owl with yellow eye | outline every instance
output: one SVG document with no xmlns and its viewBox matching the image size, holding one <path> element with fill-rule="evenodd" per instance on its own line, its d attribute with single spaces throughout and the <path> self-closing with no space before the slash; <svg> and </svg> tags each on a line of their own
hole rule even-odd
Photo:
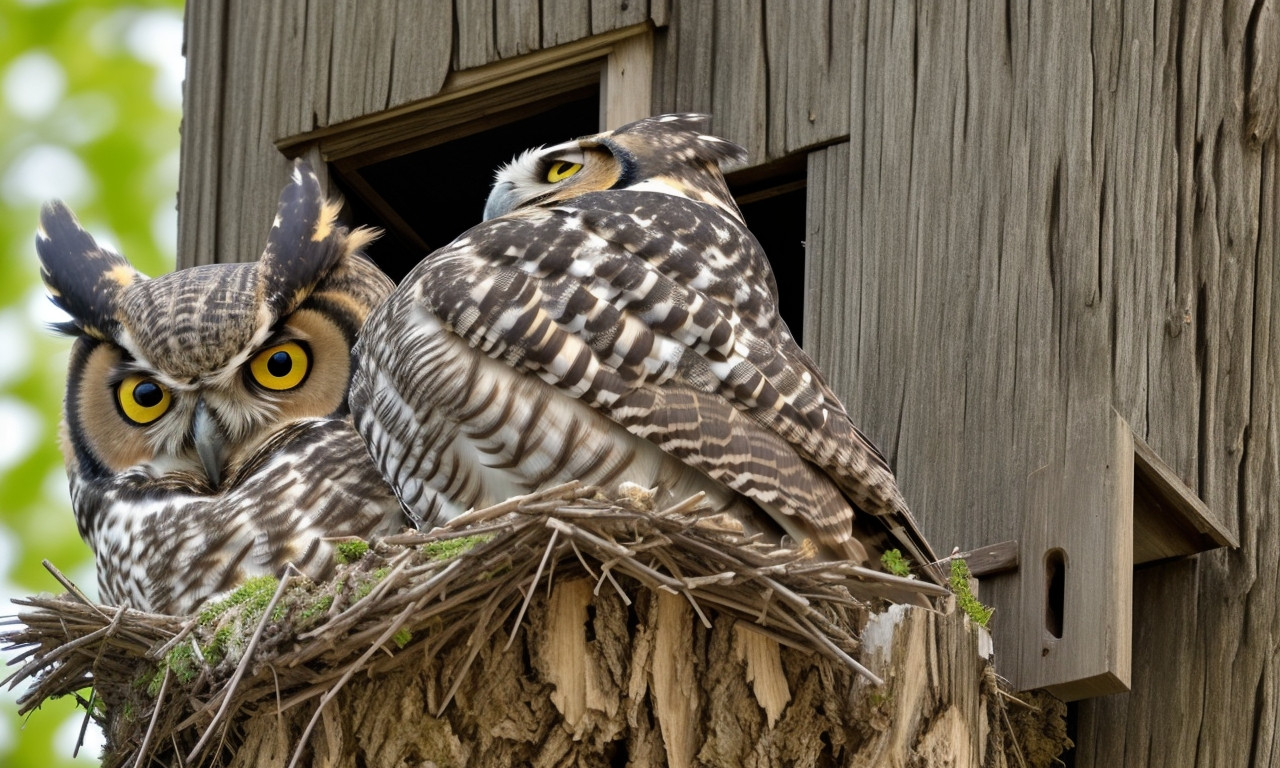
<svg viewBox="0 0 1280 768">
<path fill-rule="evenodd" d="M 355 338 L 369 312 L 394 286 L 361 252 L 374 233 L 337 224 L 338 205 L 323 198 L 317 177 L 301 164 L 285 189 L 264 251 L 257 262 L 198 266 L 148 280 L 120 255 L 96 243 L 61 202 L 45 205 L 36 241 L 42 276 L 54 302 L 71 317 L 57 329 L 74 337 L 64 409 L 63 440 L 74 511 L 80 533 L 95 553 L 101 600 L 154 612 L 187 614 L 254 575 L 280 574 L 289 562 L 314 579 L 325 578 L 333 565 L 332 539 L 349 536 L 367 538 L 400 530 L 404 513 L 352 427 L 347 400 Z"/>
<path fill-rule="evenodd" d="M 430 525 L 466 511 L 572 478 L 613 490 L 628 482 L 652 489 L 669 503 L 702 492 L 711 508 L 737 518 L 746 530 L 774 540 L 807 541 L 818 555 L 879 570 L 881 552 L 899 547 L 917 564 L 935 559 L 917 528 L 885 458 L 851 421 L 846 409 L 780 319 L 776 286 L 765 254 L 747 227 L 721 173 L 720 164 L 745 160 L 744 148 L 708 133 L 706 115 L 674 114 L 646 118 L 611 131 L 525 152 L 498 172 L 481 223 L 423 260 L 370 316 L 359 341 L 351 399 L 357 429 L 407 509 Z M 892 599 L 917 599 L 918 582 L 880 593 Z"/>
</svg>

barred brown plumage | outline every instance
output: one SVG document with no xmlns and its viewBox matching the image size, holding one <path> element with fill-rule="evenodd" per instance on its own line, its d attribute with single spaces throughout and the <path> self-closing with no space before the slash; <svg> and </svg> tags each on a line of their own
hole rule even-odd
<svg viewBox="0 0 1280 768">
<path fill-rule="evenodd" d="M 390 292 L 391 282 L 360 252 L 374 234 L 336 225 L 337 203 L 324 201 L 316 175 L 299 163 L 285 192 L 260 262 L 201 266 L 147 280 L 121 256 L 97 244 L 60 202 L 45 206 L 36 242 L 43 278 L 54 301 L 72 317 L 58 328 L 74 337 L 64 412 L 64 450 L 78 528 L 95 553 L 102 600 L 154 612 L 187 613 L 254 574 L 279 573 L 290 561 L 313 578 L 324 578 L 334 566 L 328 537 L 393 533 L 402 527 L 403 513 L 351 425 L 347 401 L 354 338 L 370 308 Z"/>
<path fill-rule="evenodd" d="M 777 292 L 765 254 L 744 223 L 719 170 L 720 162 L 744 159 L 741 147 L 706 134 L 704 115 L 665 115 L 523 155 L 498 173 L 483 222 L 426 258 L 369 319 L 362 333 L 351 397 L 357 428 L 405 505 L 426 524 L 442 522 L 468 509 L 569 479 L 606 486 L 628 480 L 678 497 L 700 489 L 755 530 L 811 541 L 824 554 L 879 568 L 878 555 L 889 546 L 902 546 L 919 564 L 934 559 L 911 517 L 884 457 L 856 427 L 812 361 L 797 345 L 777 313 Z"/>
</svg>

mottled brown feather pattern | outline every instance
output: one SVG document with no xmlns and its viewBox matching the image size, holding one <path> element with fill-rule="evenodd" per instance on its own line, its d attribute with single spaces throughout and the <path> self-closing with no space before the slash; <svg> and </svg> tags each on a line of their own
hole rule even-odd
<svg viewBox="0 0 1280 768">
<path fill-rule="evenodd" d="M 678 114 L 641 121 L 613 132 L 526 154 L 500 173 L 486 212 L 494 217 L 427 257 L 371 317 L 363 333 L 352 397 L 357 426 L 404 503 L 429 522 L 450 517 L 498 491 L 529 489 L 574 477 L 591 482 L 631 480 L 646 485 L 669 475 L 699 486 L 748 522 L 769 528 L 768 519 L 796 538 L 809 538 L 828 553 L 877 567 L 879 552 L 902 545 L 914 559 L 930 558 L 882 454 L 859 432 L 808 356 L 799 349 L 777 313 L 777 292 L 764 251 L 746 228 L 718 169 L 718 163 L 742 158 L 741 147 L 703 134 L 705 118 Z M 549 160 L 580 157 L 584 170 L 555 184 L 543 178 Z M 618 449 L 633 453 L 632 466 L 616 471 L 608 458 Z M 596 188 L 601 178 L 619 179 L 612 189 Z M 592 456 L 589 468 L 570 457 Z"/>
<path fill-rule="evenodd" d="M 404 520 L 400 505 L 351 424 L 347 399 L 355 338 L 369 311 L 391 291 L 391 282 L 359 251 L 373 236 L 366 230 L 349 231 L 336 223 L 337 204 L 323 199 L 316 176 L 300 163 L 284 192 L 262 259 L 253 263 L 200 266 L 151 279 L 142 278 L 119 256 L 99 247 L 60 203 L 46 206 L 36 246 L 50 293 L 74 318 L 61 328 L 76 336 L 68 376 L 64 448 L 78 528 L 95 553 L 102 600 L 150 611 L 187 614 L 251 576 L 280 573 L 289 562 L 313 578 L 325 578 L 333 569 L 331 537 L 384 535 L 400 530 Z M 292 388 L 273 390 L 252 380 L 250 361 L 286 342 L 304 345 L 307 373 Z M 147 424 L 127 419 L 116 388 L 128 376 L 139 376 L 169 392 L 169 408 Z M 202 455 L 198 440 L 217 446 Z"/>
</svg>

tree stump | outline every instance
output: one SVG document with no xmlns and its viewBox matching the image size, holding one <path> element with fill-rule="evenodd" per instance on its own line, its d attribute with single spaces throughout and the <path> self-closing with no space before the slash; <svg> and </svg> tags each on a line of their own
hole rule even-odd
<svg viewBox="0 0 1280 768">
<path fill-rule="evenodd" d="M 107 738 L 104 764 L 361 768 L 373 766 L 993 766 L 1046 764 L 1066 743 L 1059 710 L 1020 706 L 1014 727 L 992 663 L 989 636 L 945 597 L 942 611 L 857 597 L 888 577 L 811 559 L 805 552 L 764 550 L 700 515 L 689 502 L 661 512 L 587 498 L 575 489 L 567 499 L 532 499 L 477 513 L 455 526 L 360 552 L 328 585 L 287 578 L 248 586 L 196 617 L 160 617 L 90 603 L 70 585 L 71 597 L 29 599 L 19 627 L 2 638 L 27 661 L 13 678 L 36 682 L 19 702 L 28 711 L 47 698 L 94 688 Z M 1014 733 L 1044 733 L 1036 761 L 1020 756 Z"/>
</svg>

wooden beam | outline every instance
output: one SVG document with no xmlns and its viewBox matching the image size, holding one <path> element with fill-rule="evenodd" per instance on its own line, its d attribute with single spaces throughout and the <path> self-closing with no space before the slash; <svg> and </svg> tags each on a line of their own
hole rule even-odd
<svg viewBox="0 0 1280 768">
<path fill-rule="evenodd" d="M 520 83 L 542 75 L 554 74 L 589 62 L 606 60 L 619 46 L 638 36 L 651 37 L 653 25 L 647 21 L 641 23 L 553 48 L 542 50 L 471 69 L 451 72 L 440 91 L 434 96 L 393 109 L 352 119 L 339 124 L 281 138 L 274 143 L 285 155 L 296 156 L 306 144 L 318 143 L 328 160 L 336 160 L 358 152 L 371 150 L 404 138 L 401 131 L 379 131 L 380 127 L 402 121 L 408 116 L 431 111 L 458 100 L 487 93 L 504 86 Z"/>
<path fill-rule="evenodd" d="M 1019 567 L 1019 543 L 1016 539 L 975 548 L 962 552 L 956 552 L 930 566 L 939 568 L 938 573 L 945 578 L 950 572 L 950 565 L 953 560 L 960 559 L 966 563 L 972 576 L 976 578 L 983 578 L 1016 571 Z"/>
<path fill-rule="evenodd" d="M 631 36 L 617 43 L 607 57 L 601 95 L 601 128 L 607 130 L 649 116 L 651 112 L 653 68 L 653 38 L 651 30 L 644 34 Z"/>
</svg>

